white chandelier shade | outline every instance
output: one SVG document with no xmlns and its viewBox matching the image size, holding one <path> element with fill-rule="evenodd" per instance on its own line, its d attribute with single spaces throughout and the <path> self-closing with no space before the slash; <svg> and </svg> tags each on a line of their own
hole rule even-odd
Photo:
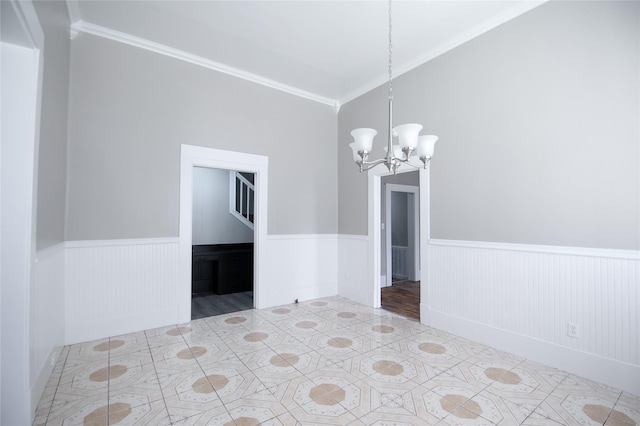
<svg viewBox="0 0 640 426">
<path fill-rule="evenodd" d="M 405 163 L 414 167 L 426 167 L 434 152 L 435 144 L 438 139 L 436 135 L 418 135 L 424 126 L 419 124 L 411 123 L 398 126 L 392 129 L 389 145 L 393 148 L 390 155 L 388 146 L 383 147 L 387 157 L 373 162 L 367 162 L 368 156 L 371 152 L 373 147 L 373 140 L 377 134 L 376 129 L 364 128 L 355 129 L 350 133 L 355 141 L 348 145 L 352 149 L 353 159 L 356 164 L 360 166 L 361 171 L 367 170 L 378 164 L 386 164 L 390 171 L 395 172 L 401 163 Z M 422 165 L 409 161 L 417 156 L 422 161 Z M 398 138 L 398 143 L 392 143 L 392 137 Z M 365 168 L 368 164 L 371 167 Z"/>
<path fill-rule="evenodd" d="M 418 143 L 417 154 L 419 158 L 425 157 L 430 158 L 433 156 L 435 145 L 438 139 L 438 137 L 434 135 L 423 135 L 418 138 Z"/>
<path fill-rule="evenodd" d="M 398 126 L 393 129 L 393 135 L 398 137 L 400 147 L 404 150 L 408 149 L 412 150 L 416 148 L 418 143 L 418 136 L 423 127 L 423 126 L 419 124 L 412 123 Z"/>
</svg>

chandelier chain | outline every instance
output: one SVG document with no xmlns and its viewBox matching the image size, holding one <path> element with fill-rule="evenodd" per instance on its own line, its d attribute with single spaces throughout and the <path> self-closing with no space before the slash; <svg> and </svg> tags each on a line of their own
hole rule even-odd
<svg viewBox="0 0 640 426">
<path fill-rule="evenodd" d="M 389 29 L 388 33 L 389 53 L 388 69 L 389 89 L 389 99 L 391 100 L 393 97 L 392 74 L 393 45 L 392 44 L 392 2 L 393 1 L 389 0 L 388 7 L 388 21 Z"/>
</svg>

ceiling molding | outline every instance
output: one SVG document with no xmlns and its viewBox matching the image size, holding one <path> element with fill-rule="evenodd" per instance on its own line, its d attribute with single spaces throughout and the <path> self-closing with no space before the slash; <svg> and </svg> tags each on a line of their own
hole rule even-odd
<svg viewBox="0 0 640 426">
<path fill-rule="evenodd" d="M 309 92 L 254 74 L 196 55 L 148 40 L 101 26 L 79 20 L 71 23 L 71 31 L 72 37 L 80 33 L 85 33 L 119 42 L 157 53 L 207 68 L 274 89 L 332 107 L 337 113 L 340 103 L 336 100 L 325 97 Z M 75 0 L 69 0 L 70 4 Z"/>
<path fill-rule="evenodd" d="M 398 77 L 451 50 L 523 14 L 545 3 L 550 0 L 538 0 L 520 3 L 501 14 L 491 19 L 486 21 L 450 40 L 441 44 L 417 57 L 413 60 L 405 63 L 393 70 L 393 74 L 394 78 Z M 337 101 L 343 105 L 372 90 L 388 82 L 388 75 L 386 74 L 371 81 L 341 98 Z"/>
<path fill-rule="evenodd" d="M 71 24 L 81 21 L 81 15 L 78 4 L 78 0 L 66 0 L 67 10 Z"/>
<path fill-rule="evenodd" d="M 8 15 L 9 19 L 5 20 L 3 15 L 2 23 L 7 25 L 2 30 L 3 41 L 32 49 L 39 49 L 41 55 L 45 45 L 45 37 L 37 14 L 32 1 L 26 1 L 10 0 L 8 1 L 2 1 L 2 12 Z"/>
</svg>

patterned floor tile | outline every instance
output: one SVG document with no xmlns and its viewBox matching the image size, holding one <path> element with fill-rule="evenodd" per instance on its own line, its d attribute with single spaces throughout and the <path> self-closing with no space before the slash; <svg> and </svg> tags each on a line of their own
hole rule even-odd
<svg viewBox="0 0 640 426">
<path fill-rule="evenodd" d="M 500 409 L 499 405 L 491 398 L 481 393 L 475 395 L 475 391 L 459 387 L 439 387 L 430 392 L 426 393 L 424 399 L 428 412 L 433 415 L 440 418 L 444 418 L 446 424 L 456 425 L 473 424 L 511 424 L 505 421 L 505 416 L 510 414 L 506 411 L 503 413 Z"/>
<path fill-rule="evenodd" d="M 303 315 L 298 311 L 295 316 L 289 315 L 286 319 L 282 319 L 274 322 L 274 325 L 292 335 L 314 335 L 320 332 L 320 333 L 330 329 L 329 324 L 320 316 L 316 314 L 309 314 Z"/>
<path fill-rule="evenodd" d="M 525 371 L 537 378 L 544 387 L 544 389 L 554 389 L 566 379 L 569 374 L 563 371 L 531 360 L 526 360 L 519 364 L 517 368 Z"/>
<path fill-rule="evenodd" d="M 85 418 L 101 407 L 107 407 L 107 397 L 102 395 L 70 395 L 57 393 L 46 423 L 48 425 L 67 425 L 72 426 L 84 424 Z M 104 408 L 91 417 L 95 419 L 96 423 L 102 419 L 106 425 L 108 412 L 106 408 Z"/>
<path fill-rule="evenodd" d="M 355 409 L 360 403 L 361 393 L 360 388 L 343 378 L 328 376 L 318 375 L 311 379 L 305 377 L 293 381 L 283 399 L 283 403 L 290 413 L 303 424 L 307 422 L 327 424 L 347 424 L 355 420 L 356 416 L 350 413 L 350 409 Z"/>
<path fill-rule="evenodd" d="M 417 379 L 420 369 L 420 365 L 412 358 L 403 356 L 396 351 L 384 349 L 362 354 L 353 360 L 357 363 L 359 378 L 365 378 L 370 381 L 381 383 L 393 383 L 398 384 L 411 382 L 410 385 L 414 387 L 413 380 Z"/>
<path fill-rule="evenodd" d="M 505 425 L 640 425 L 640 397 L 435 329 L 379 309 L 371 309 L 340 297 L 331 297 L 261 310 L 250 310 L 80 344 L 63 348 L 35 412 L 34 425 L 122 424 L 127 425 L 309 425 Z"/>
<path fill-rule="evenodd" d="M 93 362 L 99 360 L 107 360 L 109 355 L 109 338 L 83 343 L 70 347 L 66 358 L 68 362 Z"/>
<path fill-rule="evenodd" d="M 214 398 L 210 393 L 211 399 L 204 398 L 198 401 L 188 398 L 181 398 L 177 396 L 173 396 L 165 399 L 166 407 L 172 424 L 178 423 L 187 424 L 197 424 L 200 418 L 210 415 L 219 415 L 226 416 L 227 412 L 221 400 Z M 218 423 L 203 423 L 206 424 L 220 424 Z M 229 421 L 231 417 L 226 417 Z"/>
<path fill-rule="evenodd" d="M 339 328 L 319 335 L 315 341 L 316 347 L 316 351 L 327 356 L 337 355 L 342 356 L 349 356 L 368 352 L 372 349 L 379 346 L 377 345 L 372 346 L 372 342 L 369 336 L 363 335 L 347 329 Z"/>
<path fill-rule="evenodd" d="M 205 376 L 203 371 L 198 364 L 194 364 L 187 366 L 188 367 L 162 363 L 156 363 L 155 367 L 157 378 L 162 392 L 165 399 L 168 397 L 174 396 L 188 388 L 190 383 L 194 383 L 199 379 Z"/>
<path fill-rule="evenodd" d="M 432 389 L 438 386 L 450 386 L 465 387 L 469 389 L 474 389 L 478 392 L 485 389 L 488 385 L 477 380 L 471 370 L 472 364 L 465 361 L 462 361 L 444 371 L 427 381 L 422 383 L 422 386 Z"/>
<path fill-rule="evenodd" d="M 405 387 L 392 384 L 387 384 L 383 385 L 372 385 L 370 391 L 370 412 L 380 415 L 385 415 L 375 421 L 381 420 L 390 416 L 397 416 L 406 419 L 413 417 L 417 419 L 428 420 L 438 420 L 428 413 L 424 404 L 423 395 L 430 391 L 419 386 L 413 386 L 409 389 Z M 363 418 L 367 418 L 366 414 Z"/>
<path fill-rule="evenodd" d="M 151 348 L 151 354 L 155 364 L 162 363 L 169 365 L 181 366 L 185 367 L 197 365 L 196 357 L 201 355 L 197 352 L 194 353 L 184 341 Z"/>
<path fill-rule="evenodd" d="M 125 392 L 132 394 L 144 396 L 151 402 L 163 399 L 163 395 L 156 371 L 155 366 L 147 364 L 141 366 L 138 361 L 128 361 L 125 359 L 120 359 L 117 363 L 113 363 L 109 366 L 108 391 L 110 400 Z"/>
<path fill-rule="evenodd" d="M 217 405 L 204 411 L 200 410 L 173 408 L 172 425 L 179 426 L 211 426 L 213 425 L 236 426 L 224 405 Z"/>
<path fill-rule="evenodd" d="M 481 361 L 469 367 L 469 370 L 475 379 L 479 382 L 490 386 L 493 393 L 498 394 L 502 393 L 509 394 L 530 394 L 542 387 L 541 383 L 528 372 L 517 368 L 512 368 L 510 363 L 501 360 L 497 362 L 485 361 Z M 543 389 L 548 393 L 554 389 L 550 389 Z"/>
<path fill-rule="evenodd" d="M 182 332 L 186 333 L 190 331 L 190 327 L 187 325 L 182 325 L 178 326 L 171 326 L 158 328 L 145 331 L 147 342 L 151 349 L 178 343 L 184 343 L 184 339 L 182 336 Z"/>
</svg>

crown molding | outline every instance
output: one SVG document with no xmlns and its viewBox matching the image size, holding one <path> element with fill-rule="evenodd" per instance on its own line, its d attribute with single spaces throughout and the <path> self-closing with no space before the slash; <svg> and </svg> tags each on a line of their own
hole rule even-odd
<svg viewBox="0 0 640 426">
<path fill-rule="evenodd" d="M 394 79 L 451 50 L 531 10 L 545 3 L 550 0 L 537 0 L 535 1 L 526 1 L 518 3 L 508 10 L 501 14 L 480 24 L 466 32 L 454 38 L 447 41 L 415 58 L 414 60 L 404 63 L 393 70 Z M 388 82 L 388 76 L 385 74 L 368 82 L 368 83 L 340 98 L 338 102 L 343 105 L 372 90 Z"/>
<path fill-rule="evenodd" d="M 337 112 L 340 104 L 335 100 L 306 91 L 251 73 L 196 55 L 142 38 L 108 28 L 79 20 L 71 23 L 71 34 L 73 39 L 80 33 L 85 33 L 119 42 L 157 53 L 207 68 L 283 92 L 332 107 Z M 74 0 L 68 0 L 69 4 L 74 3 Z"/>
<path fill-rule="evenodd" d="M 81 14 L 79 9 L 78 0 L 66 0 L 67 10 L 70 22 L 72 25 L 77 22 L 81 21 Z M 74 36 L 72 33 L 72 38 L 73 40 Z"/>
</svg>

